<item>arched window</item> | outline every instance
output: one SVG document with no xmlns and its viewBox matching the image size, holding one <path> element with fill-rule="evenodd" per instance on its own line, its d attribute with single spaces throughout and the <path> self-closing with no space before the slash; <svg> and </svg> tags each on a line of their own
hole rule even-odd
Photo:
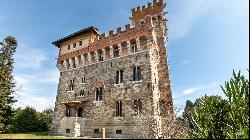
<svg viewBox="0 0 250 140">
<path fill-rule="evenodd" d="M 113 48 L 113 53 L 114 57 L 119 57 L 119 49 L 117 45 L 116 44 Z"/>
<path fill-rule="evenodd" d="M 102 93 L 103 89 L 101 88 L 96 88 L 96 101 L 102 101 Z"/>
</svg>

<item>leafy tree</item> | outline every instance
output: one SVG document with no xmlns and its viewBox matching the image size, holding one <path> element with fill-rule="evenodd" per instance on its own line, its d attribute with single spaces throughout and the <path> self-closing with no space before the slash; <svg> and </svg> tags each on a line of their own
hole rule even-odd
<svg viewBox="0 0 250 140">
<path fill-rule="evenodd" d="M 229 82 L 225 82 L 225 87 L 220 86 L 227 97 L 227 101 L 229 105 L 228 120 L 227 129 L 226 133 L 228 138 L 234 138 L 232 139 L 239 138 L 248 138 L 249 132 L 249 80 L 248 80 L 242 75 L 240 71 L 236 74 L 234 70 L 233 74 L 233 78 L 231 78 Z"/>
<path fill-rule="evenodd" d="M 37 131 L 48 131 L 51 126 L 53 117 L 53 110 L 51 109 L 45 109 L 44 111 L 40 113 L 41 112 L 37 112 L 38 118 L 39 118 L 40 126 L 40 130 Z"/>
<path fill-rule="evenodd" d="M 11 118 L 13 114 L 13 108 L 10 106 L 15 102 L 16 102 L 13 97 L 14 89 L 15 85 L 12 73 L 13 71 L 13 65 L 14 61 L 13 56 L 16 51 L 17 43 L 16 39 L 10 36 L 8 36 L 2 41 L 4 42 L 0 42 L 0 133 L 2 133 L 6 131 L 6 127 L 10 122 Z"/>
<path fill-rule="evenodd" d="M 192 115 L 195 127 L 189 131 L 188 136 L 191 138 L 198 138 L 219 139 L 236 138 L 241 139 L 243 138 L 248 139 L 249 129 L 249 81 L 239 71 L 237 74 L 233 71 L 233 78 L 231 78 L 229 82 L 225 82 L 225 87 L 221 87 L 226 96 L 226 99 L 222 99 L 222 98 L 218 96 L 214 96 L 208 97 L 206 96 L 195 103 L 194 111 L 193 111 Z"/>
<path fill-rule="evenodd" d="M 15 114 L 15 115 L 12 120 L 12 123 L 9 128 L 9 133 L 15 133 L 32 132 L 41 132 L 48 131 L 51 125 L 53 116 L 53 110 L 51 109 L 47 109 L 42 112 L 37 112 L 34 108 L 30 107 L 26 107 L 25 109 L 19 109 L 21 108 L 16 109 Z"/>
<path fill-rule="evenodd" d="M 218 139 L 225 139 L 226 135 L 223 130 L 225 127 L 225 122 L 227 121 L 225 115 L 228 111 L 228 106 L 227 102 L 220 97 L 218 96 L 206 96 L 201 99 L 201 103 L 200 106 L 196 106 L 194 109 L 194 115 L 193 113 L 194 123 L 194 127 L 189 133 L 189 137 L 194 138 L 199 138 Z"/>
<path fill-rule="evenodd" d="M 184 111 L 182 116 L 187 122 L 189 128 L 193 128 L 192 114 L 193 108 L 194 110 L 194 105 L 192 101 L 188 100 L 186 102 L 186 107 L 185 105 Z"/>
<path fill-rule="evenodd" d="M 39 129 L 40 125 L 39 119 L 37 113 L 35 109 L 31 107 L 26 107 L 26 108 L 22 110 L 22 109 L 17 110 L 17 111 L 14 118 L 13 122 L 14 130 L 20 133 L 25 132 L 35 132 Z"/>
</svg>

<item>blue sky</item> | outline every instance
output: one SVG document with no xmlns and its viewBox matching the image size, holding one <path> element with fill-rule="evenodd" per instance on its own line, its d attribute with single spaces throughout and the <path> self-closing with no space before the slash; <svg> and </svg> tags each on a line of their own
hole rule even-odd
<svg viewBox="0 0 250 140">
<path fill-rule="evenodd" d="M 30 0 L 1 0 L 0 11 L 0 39 L 3 40 L 5 36 L 10 35 L 14 36 L 18 41 L 19 45 L 15 57 L 15 68 L 14 73 L 18 91 L 15 96 L 18 101 L 15 106 L 23 107 L 27 105 L 33 106 L 40 111 L 46 108 L 55 106 L 54 104 L 59 76 L 59 72 L 56 67 L 56 59 L 58 55 L 58 49 L 51 44 L 51 42 L 81 29 L 92 25 L 100 29 L 100 33 L 108 33 L 109 30 L 124 26 L 129 23 L 130 10 L 134 7 L 146 4 L 152 0 L 93 0 L 89 1 L 83 0 L 44 0 L 40 1 Z M 219 95 L 223 96 L 219 86 L 231 77 L 233 69 L 240 70 L 247 74 L 246 70 L 249 66 L 249 0 L 168 0 L 167 3 L 169 34 L 168 48 L 174 105 L 180 109 L 184 107 L 185 103 L 188 99 L 193 101 L 197 98 L 206 95 Z"/>
</svg>

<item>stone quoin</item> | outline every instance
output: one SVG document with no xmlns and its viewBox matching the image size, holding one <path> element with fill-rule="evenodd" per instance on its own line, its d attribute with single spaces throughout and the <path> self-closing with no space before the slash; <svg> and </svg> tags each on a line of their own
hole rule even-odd
<svg viewBox="0 0 250 140">
<path fill-rule="evenodd" d="M 173 114 L 173 107 L 170 83 L 167 50 L 168 31 L 167 26 L 166 12 L 164 10 L 166 5 L 162 0 L 154 1 L 143 6 L 132 9 L 131 24 L 126 25 L 124 31 L 120 26 L 116 31 L 110 30 L 108 36 L 98 33 L 98 29 L 92 26 L 81 30 L 58 40 L 53 43 L 59 50 L 57 66 L 60 71 L 60 76 L 55 106 L 55 112 L 50 132 L 51 135 L 59 135 L 80 137 L 87 136 L 102 138 L 104 132 L 106 137 L 141 138 L 158 138 L 166 135 L 163 126 L 166 125 L 164 119 Z"/>
</svg>

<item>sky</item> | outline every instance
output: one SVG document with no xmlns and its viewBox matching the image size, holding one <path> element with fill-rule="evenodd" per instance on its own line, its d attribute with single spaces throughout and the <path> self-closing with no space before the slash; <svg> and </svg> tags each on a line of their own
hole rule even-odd
<svg viewBox="0 0 250 140">
<path fill-rule="evenodd" d="M 62 37 L 87 27 L 94 26 L 98 28 L 101 33 L 108 33 L 109 30 L 120 27 L 124 28 L 126 24 L 130 23 L 131 9 L 140 5 L 144 5 L 153 0 L 93 0 L 89 1 L 85 0 L 21 0 L 1 0 L 0 5 L 0 40 L 2 40 L 8 35 L 14 36 L 18 42 L 18 48 L 15 55 L 14 76 L 17 85 L 16 90 L 15 97 L 18 101 L 15 105 L 15 107 L 33 106 L 39 111 L 49 108 L 54 106 L 59 78 L 59 71 L 56 66 L 56 59 L 58 56 L 58 49 L 50 43 Z M 169 35 L 169 40 L 167 44 L 167 50 L 169 55 L 169 59 L 171 86 L 174 105 L 178 110 L 183 110 L 187 100 L 193 101 L 205 95 L 218 95 L 225 97 L 219 86 L 231 78 L 233 69 L 240 70 L 248 77 L 249 59 L 249 0 L 167 0 L 167 6 L 166 8 L 168 21 Z"/>
</svg>

